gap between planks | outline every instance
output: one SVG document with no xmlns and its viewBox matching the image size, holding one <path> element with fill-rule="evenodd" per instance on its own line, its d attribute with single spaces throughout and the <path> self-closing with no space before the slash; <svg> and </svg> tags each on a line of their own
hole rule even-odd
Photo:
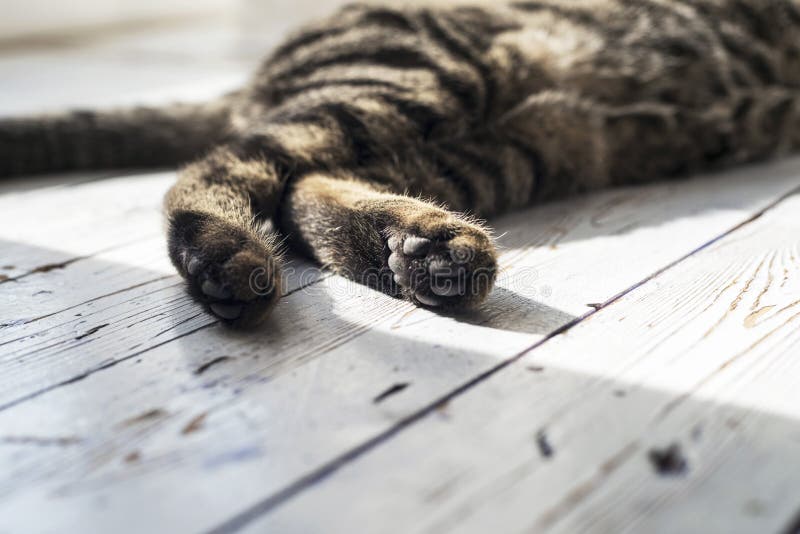
<svg viewBox="0 0 800 534">
<path fill-rule="evenodd" d="M 208 531 L 208 534 L 230 534 L 238 531 L 252 522 L 316 484 L 328 478 L 341 468 L 384 443 L 434 412 L 440 407 L 466 392 L 517 361 L 555 337 L 569 330 L 648 282 L 700 252 L 758 219 L 791 196 L 800 193 L 800 186 L 784 194 L 743 221 L 617 294 L 602 304 L 597 306 L 550 333 L 529 347 L 494 366 L 404 418 L 383 432 L 349 450 L 286 487 Z"/>
<path fill-rule="evenodd" d="M 126 361 L 133 359 L 172 342 L 191 335 L 220 323 L 217 319 L 209 318 L 207 323 L 163 341 L 140 351 L 132 353 L 120 358 L 102 364 L 70 378 L 35 391 L 0 405 L 0 413 L 23 403 L 60 388 L 83 380 L 98 372 L 106 370 Z M 311 281 L 289 290 L 282 298 L 309 287 L 322 281 L 331 275 L 326 273 Z M 147 284 L 153 281 L 122 290 L 114 293 L 121 293 Z M 97 297 L 90 300 L 96 300 L 103 297 Z M 164 332 L 156 333 L 156 337 Z M 59 312 L 55 312 L 48 315 L 54 315 Z M 34 322 L 38 318 L 29 322 Z M 164 278 L 173 277 L 172 275 Z"/>
<path fill-rule="evenodd" d="M 602 303 L 593 304 L 590 310 L 562 325 L 534 343 L 443 396 L 418 412 L 410 415 L 405 420 L 398 423 L 398 429 L 403 428 L 414 421 L 423 417 L 440 404 L 464 392 L 525 355 L 548 340 L 568 330 L 633 290 L 724 237 L 755 220 L 786 198 L 797 193 L 800 187 L 783 194 L 747 218 L 646 277 L 616 294 Z M 96 373 L 109 369 L 121 363 L 188 336 L 219 323 L 219 321 L 210 318 L 205 324 L 174 336 L 144 349 L 101 364 L 70 377 L 6 402 L 0 405 L 0 412 L 4 411 L 62 387 L 70 385 L 85 379 Z M 27 320 L 24 325 L 33 323 L 39 320 L 108 296 L 118 294 L 162 280 L 173 278 L 180 280 L 177 275 L 163 276 L 98 296 L 50 313 Z M 152 237 L 148 236 L 115 246 L 107 247 L 87 255 L 64 262 L 63 267 L 67 267 L 81 260 L 90 259 L 103 253 L 124 248 L 134 243 L 146 241 Z M 284 297 L 323 281 L 330 274 L 325 274 L 313 280 L 302 283 L 288 291 Z M 31 334 L 20 337 L 3 340 L 0 346 L 24 339 Z M 38 271 L 34 269 L 7 282 L 23 278 Z M 366 442 L 362 452 L 374 446 Z M 375 437 L 376 444 L 384 439 L 379 435 Z M 394 430 L 388 429 L 386 437 L 394 434 Z M 351 457 L 348 453 L 342 457 Z M 319 478 L 311 474 L 312 479 Z"/>
<path fill-rule="evenodd" d="M 785 198 L 797 192 L 796 188 L 780 195 L 768 204 L 755 211 L 751 216 L 735 225 L 726 231 L 707 241 L 693 250 L 647 277 L 628 287 L 600 304 L 592 304 L 593 308 L 588 312 L 573 319 L 549 334 L 545 340 L 558 334 L 572 327 L 596 312 L 665 270 L 684 260 L 728 234 L 758 218 L 764 213 Z M 85 378 L 95 373 L 109 368 L 121 362 L 150 351 L 174 340 L 183 338 L 194 332 L 215 324 L 215 320 L 198 329 L 183 333 L 179 336 L 168 339 L 163 342 L 133 354 L 129 354 L 122 358 L 85 370 L 39 390 L 24 395 L 0 405 L 0 411 L 4 410 L 45 393 Z M 94 296 L 88 300 L 42 316 L 38 316 L 22 323 L 23 326 L 40 319 L 58 314 L 62 311 L 72 309 L 83 304 L 101 299 L 105 296 L 117 294 L 170 277 L 158 277 L 104 295 Z M 116 247 L 105 247 L 83 257 L 88 259 L 107 251 L 120 249 L 131 244 L 127 243 Z M 290 295 L 299 289 L 303 289 L 323 280 L 325 276 L 302 284 L 288 292 L 286 296 Z M 541 344 L 544 340 L 540 339 L 521 352 L 515 354 L 506 364 L 519 358 L 525 352 Z M 488 370 L 486 376 L 478 375 L 478 381 L 503 367 L 501 366 Z M 12 339 L 6 339 L 1 345 L 13 342 L 22 338 L 16 337 Z M 133 241 L 133 243 L 146 240 L 141 238 Z M 8 332 L 13 333 L 14 328 L 9 328 Z M 156 190 L 164 187 L 156 185 Z"/>
<path fill-rule="evenodd" d="M 720 232 L 724 232 L 727 227 L 730 233 L 732 227 L 739 227 L 744 224 L 736 221 L 743 219 L 752 220 L 758 217 L 759 213 L 763 213 L 766 209 L 762 203 L 770 202 L 769 206 L 776 204 L 775 198 L 787 196 L 782 193 L 790 189 L 794 190 L 794 186 L 796 182 L 796 174 L 792 174 L 792 182 L 783 187 L 778 191 L 772 190 L 772 193 L 762 199 L 758 204 L 748 206 L 745 212 L 737 211 L 737 217 L 726 217 L 724 224 L 713 225 L 714 230 L 701 233 L 702 238 L 693 241 L 691 246 L 682 247 L 682 250 L 674 250 L 674 253 L 656 255 L 656 261 L 650 261 L 644 264 L 648 266 L 646 269 L 636 269 L 637 276 L 627 277 L 619 284 L 615 284 L 614 290 L 606 292 L 604 291 L 602 297 L 594 300 L 594 302 L 611 302 L 607 295 L 613 294 L 622 288 L 631 286 L 637 280 L 645 276 L 647 273 L 655 270 L 665 263 L 671 260 L 671 258 L 685 253 L 686 250 L 690 250 L 695 247 L 701 246 L 700 243 L 709 242 L 713 242 L 712 236 L 717 236 Z M 482 374 L 482 369 L 472 369 L 471 373 L 462 375 L 461 379 L 457 381 L 453 381 L 437 392 L 430 392 L 429 395 L 425 395 L 426 399 L 421 399 L 418 405 L 411 408 L 410 412 L 415 412 L 427 405 L 429 401 L 427 399 L 439 397 L 442 392 L 450 391 L 461 382 L 468 381 L 474 376 Z M 295 473 L 293 477 L 286 480 L 282 481 L 281 485 L 277 485 L 268 492 L 280 491 L 281 487 L 287 487 L 294 483 L 295 480 L 301 478 L 305 469 L 303 471 Z M 546 245 L 553 240 L 549 238 L 543 242 L 538 239 L 533 241 L 527 240 L 522 244 L 514 245 L 518 247 L 522 246 L 523 248 L 535 246 L 543 249 L 542 245 Z M 220 514 L 214 521 L 208 521 L 204 527 L 207 525 L 219 524 L 225 517 L 231 517 L 237 507 L 230 507 L 224 514 Z M 346 444 L 338 451 L 330 456 L 334 459 L 344 451 L 351 450 L 358 441 L 365 440 L 369 440 L 370 436 L 364 436 L 360 439 L 350 444 Z M 574 315 L 583 315 L 586 309 L 583 304 L 575 308 L 574 303 L 586 302 L 581 300 L 576 300 L 573 304 Z M 580 292 L 588 299 L 590 295 L 594 293 L 594 290 L 586 291 L 591 288 L 585 285 L 578 293 L 578 299 L 581 299 Z M 530 341 L 527 343 L 521 343 L 513 349 L 512 355 L 525 347 L 528 347 L 534 342 Z M 507 258 L 509 264 L 517 263 L 516 255 L 509 255 Z M 692 184 L 686 184 L 679 186 L 683 192 L 682 196 L 687 190 L 683 188 L 690 187 L 688 191 L 692 191 Z M 638 192 L 634 197 L 639 197 L 640 201 L 642 196 L 647 197 L 647 190 L 637 190 L 645 193 Z M 726 200 L 722 202 L 714 205 L 724 209 L 730 205 Z M 325 465 L 330 459 L 319 458 L 319 464 Z M 739 191 L 733 198 L 747 198 L 747 196 L 742 197 Z M 396 424 L 402 417 L 397 417 L 395 421 L 391 422 L 392 425 Z M 541 220 L 553 221 L 549 218 L 552 214 Z M 552 236 L 553 231 L 548 231 L 546 235 Z M 600 207 L 606 206 L 610 202 L 606 201 Z M 703 185 L 703 189 L 709 189 L 710 186 Z M 489 364 L 494 365 L 498 359 Z M 661 190 L 664 186 L 660 186 L 657 190 Z M 546 214 L 548 210 L 539 213 Z M 706 183 L 697 181 L 696 184 Z M 699 206 L 706 206 L 702 202 Z M 687 213 L 694 213 L 690 209 Z M 555 326 L 547 326 L 547 328 L 552 328 Z M 376 434 L 383 431 L 379 429 Z M 734 204 L 731 206 L 738 206 L 738 204 Z M 749 170 L 748 175 L 753 170 Z M 579 202 L 577 206 L 582 206 Z M 579 283 L 577 287 L 582 287 Z M 611 236 L 616 234 L 607 234 Z M 110 373 L 113 375 L 118 373 Z"/>
</svg>

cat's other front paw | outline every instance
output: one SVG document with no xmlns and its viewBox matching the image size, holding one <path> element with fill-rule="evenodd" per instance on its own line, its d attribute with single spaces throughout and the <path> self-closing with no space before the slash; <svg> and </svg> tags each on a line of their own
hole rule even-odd
<svg viewBox="0 0 800 534">
<path fill-rule="evenodd" d="M 234 327 L 250 327 L 264 321 L 280 295 L 279 286 L 279 267 L 269 240 L 258 235 L 249 228 L 242 228 L 216 217 L 188 214 L 184 216 L 172 216 L 170 223 L 169 248 L 172 261 L 187 283 L 189 293 L 219 319 Z"/>
<path fill-rule="evenodd" d="M 455 310 L 472 308 L 483 301 L 492 289 L 497 273 L 496 251 L 489 235 L 478 226 L 458 220 L 443 223 L 414 225 L 408 228 L 391 228 L 387 230 L 387 245 L 390 252 L 387 263 L 394 275 L 394 282 L 400 286 L 402 294 L 414 302 L 428 307 Z"/>
</svg>

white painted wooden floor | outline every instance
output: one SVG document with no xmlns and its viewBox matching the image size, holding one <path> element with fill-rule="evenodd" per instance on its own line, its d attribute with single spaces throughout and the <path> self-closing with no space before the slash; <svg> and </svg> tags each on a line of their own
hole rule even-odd
<svg viewBox="0 0 800 534">
<path fill-rule="evenodd" d="M 552 532 L 776 533 L 800 531 L 800 200 L 800 157 L 687 181 L 616 190 L 525 211 L 494 222 L 502 249 L 502 276 L 485 308 L 466 317 L 442 317 L 320 272 L 301 260 L 271 321 L 255 334 L 229 333 L 186 296 L 165 255 L 160 203 L 174 173 L 77 175 L 0 183 L 0 533 L 137 533 L 230 532 L 267 533 Z M 198 38 L 179 34 L 120 39 L 77 50 L 0 54 L 0 105 L 4 114 L 71 105 L 204 96 L 235 85 L 258 58 L 251 49 L 237 47 L 240 37 L 223 29 L 204 32 L 204 50 L 218 52 L 212 61 L 189 62 L 180 47 Z M 134 68 L 120 58 L 136 57 Z"/>
</svg>

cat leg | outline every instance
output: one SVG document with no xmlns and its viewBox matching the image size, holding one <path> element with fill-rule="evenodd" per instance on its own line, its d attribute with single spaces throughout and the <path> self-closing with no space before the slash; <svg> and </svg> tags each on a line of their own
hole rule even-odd
<svg viewBox="0 0 800 534">
<path fill-rule="evenodd" d="M 798 147 L 798 124 L 800 120 L 800 99 L 796 89 L 774 86 L 739 91 L 735 96 L 721 100 L 709 109 L 698 109 L 662 104 L 613 108 L 609 108 L 604 123 L 608 148 L 609 169 L 615 183 L 626 184 L 684 175 L 694 172 L 765 160 L 792 152 Z"/>
<path fill-rule="evenodd" d="M 475 43 L 473 60 L 465 64 L 458 50 L 451 50 L 441 22 L 430 13 L 363 7 L 350 8 L 334 21 L 331 31 L 305 33 L 282 46 L 264 67 L 234 113 L 238 132 L 247 132 L 249 140 L 236 146 L 247 154 L 259 154 L 246 165 L 266 167 L 271 180 L 229 180 L 227 175 L 237 176 L 240 157 L 232 165 L 203 162 L 192 167 L 171 195 L 173 260 L 202 300 L 209 297 L 202 291 L 205 274 L 190 274 L 188 265 L 197 250 L 202 259 L 216 248 L 217 234 L 226 235 L 231 231 L 210 232 L 205 228 L 221 226 L 248 230 L 248 243 L 265 254 L 270 247 L 254 238 L 243 214 L 259 212 L 259 208 L 246 209 L 256 196 L 249 188 L 253 183 L 266 183 L 279 192 L 282 179 L 293 185 L 288 200 L 284 195 L 281 229 L 323 263 L 356 279 L 372 268 L 390 275 L 386 292 L 405 294 L 416 301 L 455 307 L 468 306 L 484 298 L 494 279 L 495 252 L 483 228 L 434 205 L 395 194 L 406 190 L 482 214 L 483 193 L 490 183 L 475 189 L 440 174 L 424 172 L 383 172 L 388 164 L 407 165 L 401 153 L 408 147 L 406 160 L 424 159 L 415 147 L 432 139 L 452 138 L 479 127 L 500 99 L 494 88 L 485 56 L 489 42 Z M 420 265 L 428 270 L 419 282 L 406 279 L 406 265 Z M 224 284 L 248 291 L 246 279 L 231 280 L 226 270 Z M 450 289 L 431 288 L 433 276 L 459 285 Z M 447 32 L 468 36 L 454 19 Z M 474 291 L 465 287 L 485 269 L 489 273 L 478 280 Z M 387 185 L 384 192 L 364 184 L 374 180 Z M 467 13 L 463 24 L 484 26 Z M 334 173 L 351 174 L 351 181 L 341 181 Z M 312 181 L 311 176 L 329 177 L 330 182 Z M 377 172 L 368 179 L 365 170 L 369 166 Z M 202 222 L 213 215 L 213 225 Z M 388 253 L 391 236 L 394 253 Z M 246 300 L 237 295 L 237 306 Z"/>
<path fill-rule="evenodd" d="M 406 298 L 417 304 L 443 309 L 455 310 L 473 307 L 485 299 L 492 288 L 497 270 L 495 249 L 491 237 L 482 225 L 461 215 L 420 199 L 393 193 L 374 184 L 361 181 L 355 176 L 313 173 L 295 180 L 288 186 L 279 214 L 281 227 L 294 245 L 303 249 L 325 266 L 342 275 L 391 295 Z"/>
<path fill-rule="evenodd" d="M 538 162 L 539 170 L 535 173 L 533 201 L 544 201 L 606 186 L 645 183 L 743 163 L 763 160 L 795 150 L 800 146 L 800 98 L 797 90 L 781 87 L 765 87 L 740 92 L 709 107 L 697 108 L 654 101 L 645 101 L 624 105 L 611 105 L 569 93 L 544 92 L 531 96 L 519 107 L 501 119 L 496 127 L 505 139 L 513 140 L 513 147 L 520 147 L 519 154 L 530 153 Z"/>
<path fill-rule="evenodd" d="M 258 222 L 272 215 L 281 190 L 279 174 L 275 167 L 259 156 L 248 156 L 234 145 L 218 147 L 204 158 L 189 165 L 181 171 L 179 179 L 166 196 L 165 205 L 168 221 L 168 249 L 171 260 L 188 285 L 189 292 L 211 312 L 225 322 L 234 326 L 245 327 L 256 324 L 266 316 L 280 294 L 280 257 L 277 239 Z"/>
</svg>

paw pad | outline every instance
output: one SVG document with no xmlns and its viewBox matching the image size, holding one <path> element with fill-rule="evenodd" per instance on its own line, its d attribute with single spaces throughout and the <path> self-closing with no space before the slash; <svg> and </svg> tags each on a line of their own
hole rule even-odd
<svg viewBox="0 0 800 534">
<path fill-rule="evenodd" d="M 455 239 L 438 239 L 426 237 L 413 233 L 392 232 L 386 242 L 390 252 L 386 263 L 392 272 L 394 281 L 411 300 L 428 307 L 467 307 L 482 300 L 489 291 L 494 280 L 495 266 L 494 253 L 489 239 L 482 235 L 471 240 L 473 244 L 465 244 L 465 236 L 460 236 L 459 243 L 454 243 Z"/>
<path fill-rule="evenodd" d="M 186 280 L 190 294 L 218 318 L 234 326 L 248 326 L 256 324 L 265 317 L 278 297 L 278 265 L 271 254 L 272 250 L 269 242 L 255 233 L 216 218 L 188 213 L 173 216 L 169 238 L 170 255 L 174 264 Z"/>
<path fill-rule="evenodd" d="M 239 252 L 225 255 L 215 260 L 203 260 L 200 252 L 184 253 L 186 278 L 191 292 L 198 300 L 207 305 L 210 312 L 224 321 L 250 323 L 264 315 L 276 296 L 275 277 L 268 264 L 269 259 L 262 259 L 254 254 L 243 254 Z"/>
</svg>

